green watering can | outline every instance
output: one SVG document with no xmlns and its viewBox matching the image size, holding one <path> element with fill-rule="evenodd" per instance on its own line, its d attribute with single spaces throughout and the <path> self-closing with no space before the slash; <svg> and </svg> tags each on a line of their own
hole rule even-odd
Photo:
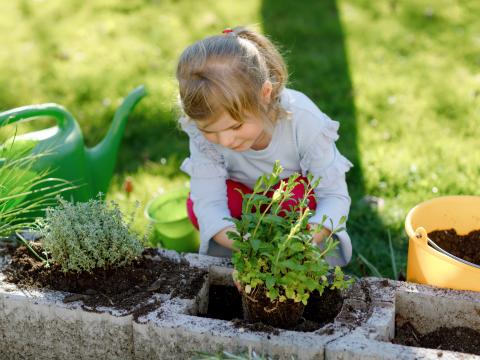
<svg viewBox="0 0 480 360">
<path fill-rule="evenodd" d="M 68 199 L 78 201 L 86 201 L 97 196 L 99 192 L 106 194 L 115 166 L 118 149 L 125 127 L 128 116 L 135 106 L 147 93 L 143 85 L 133 90 L 124 100 L 116 112 L 112 123 L 105 138 L 98 144 L 90 149 L 85 147 L 81 130 L 74 117 L 62 106 L 55 104 L 32 105 L 21 107 L 0 113 L 0 127 L 22 121 L 29 121 L 41 117 L 51 117 L 57 122 L 56 126 L 38 131 L 20 135 L 8 140 L 6 144 L 13 142 L 15 147 L 34 142 L 37 143 L 33 149 L 33 153 L 46 152 L 45 156 L 40 157 L 33 168 L 38 171 L 50 169 L 48 176 L 67 180 L 78 187 L 63 194 Z"/>
</svg>

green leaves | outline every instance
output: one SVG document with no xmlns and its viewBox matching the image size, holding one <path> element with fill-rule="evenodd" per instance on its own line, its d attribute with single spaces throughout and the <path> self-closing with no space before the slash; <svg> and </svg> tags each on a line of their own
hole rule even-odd
<svg viewBox="0 0 480 360">
<path fill-rule="evenodd" d="M 42 245 L 51 257 L 52 262 L 59 265 L 64 272 L 90 272 L 96 268 L 104 268 L 121 266 L 130 263 L 142 253 L 143 248 L 135 233 L 130 226 L 133 221 L 134 213 L 131 214 L 131 220 L 127 221 L 117 204 L 112 201 L 108 203 L 100 199 L 93 199 L 86 202 L 70 202 L 58 196 L 58 205 L 54 208 L 48 208 L 44 219 L 38 220 L 38 230 L 42 237 Z"/>
<path fill-rule="evenodd" d="M 271 174 L 262 175 L 257 181 L 252 194 L 243 194 L 242 215 L 241 219 L 229 219 L 234 222 L 237 231 L 226 234 L 234 241 L 233 247 L 238 251 L 233 254 L 232 261 L 236 270 L 236 277 L 244 288 L 252 291 L 258 286 L 266 286 L 267 296 L 274 302 L 289 299 L 306 304 L 311 292 L 317 290 L 322 294 L 325 287 L 346 288 L 352 282 L 344 280 L 343 273 L 338 266 L 334 271 L 325 260 L 338 243 L 331 237 L 325 241 L 322 250 L 312 243 L 312 234 L 307 223 L 312 214 L 308 207 L 308 198 L 320 181 L 309 174 L 307 182 L 300 180 L 305 188 L 304 198 L 292 202 L 292 190 L 298 185 L 299 174 L 294 174 L 287 179 L 280 180 L 280 175 L 283 169 L 276 161 Z M 333 235 L 347 219 L 342 219 L 336 228 L 331 225 Z M 281 205 L 289 201 L 293 203 L 288 210 L 283 210 Z M 333 283 L 329 283 L 327 275 L 333 272 Z M 323 222 L 328 221 L 325 216 Z"/>
<path fill-rule="evenodd" d="M 16 135 L 13 138 L 0 146 L 0 237 L 7 237 L 20 229 L 33 227 L 36 216 L 46 208 L 54 204 L 56 195 L 76 187 L 67 181 L 62 179 L 48 177 L 50 169 L 39 171 L 34 168 L 36 163 L 53 151 L 47 149 L 37 152 L 32 151 L 37 144 L 37 141 L 16 141 Z"/>
<path fill-rule="evenodd" d="M 258 249 L 259 249 L 261 245 L 261 241 L 257 239 L 252 239 L 250 242 L 253 249 L 253 250 L 258 251 Z"/>
</svg>

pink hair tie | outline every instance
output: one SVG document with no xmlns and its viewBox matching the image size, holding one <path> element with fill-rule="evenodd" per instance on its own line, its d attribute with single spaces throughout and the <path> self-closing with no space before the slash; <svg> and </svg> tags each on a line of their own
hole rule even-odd
<svg viewBox="0 0 480 360">
<path fill-rule="evenodd" d="M 227 28 L 223 30 L 222 33 L 226 35 L 230 33 L 233 33 L 233 30 L 231 28 Z"/>
</svg>

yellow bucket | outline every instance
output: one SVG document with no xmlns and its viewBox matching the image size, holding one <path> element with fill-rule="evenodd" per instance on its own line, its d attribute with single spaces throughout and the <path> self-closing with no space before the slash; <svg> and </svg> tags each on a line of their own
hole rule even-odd
<svg viewBox="0 0 480 360">
<path fill-rule="evenodd" d="M 480 229 L 480 196 L 446 196 L 432 199 L 418 205 L 411 209 L 406 218 L 405 227 L 409 240 L 407 270 L 407 281 L 460 290 L 467 290 L 480 291 L 480 266 L 469 263 L 454 257 L 440 249 L 436 250 L 428 244 L 429 240 L 426 234 L 434 230 L 455 229 L 458 234 L 465 235 L 471 231 Z"/>
</svg>

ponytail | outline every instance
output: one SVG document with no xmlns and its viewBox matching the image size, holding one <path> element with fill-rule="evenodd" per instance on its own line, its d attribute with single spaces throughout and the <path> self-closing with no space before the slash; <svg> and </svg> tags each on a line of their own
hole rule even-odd
<svg viewBox="0 0 480 360">
<path fill-rule="evenodd" d="M 272 92 L 272 101 L 277 102 L 281 92 L 286 85 L 288 78 L 287 68 L 281 55 L 277 49 L 269 39 L 261 34 L 243 27 L 237 27 L 233 29 L 233 33 L 239 37 L 253 42 L 264 59 L 269 72 L 269 79 L 271 82 L 273 87 Z"/>
</svg>

